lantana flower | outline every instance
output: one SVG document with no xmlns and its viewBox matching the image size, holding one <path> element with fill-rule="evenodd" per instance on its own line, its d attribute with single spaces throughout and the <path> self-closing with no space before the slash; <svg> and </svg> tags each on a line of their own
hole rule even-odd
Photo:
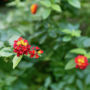
<svg viewBox="0 0 90 90">
<path fill-rule="evenodd" d="M 36 58 L 36 59 L 40 57 L 40 56 L 43 52 L 43 50 L 41 50 L 38 46 L 34 47 L 31 48 L 31 45 L 29 45 L 28 41 L 24 39 L 21 37 L 19 39 L 14 41 L 14 45 L 13 46 L 15 54 L 16 52 L 18 57 L 25 54 L 25 55 L 29 55 L 30 53 L 30 58 Z"/>
<path fill-rule="evenodd" d="M 86 57 L 82 55 L 79 55 L 75 58 L 76 68 L 82 69 L 82 70 L 87 68 L 88 64 L 89 65 L 87 57 Z"/>
<path fill-rule="evenodd" d="M 24 54 L 27 55 L 30 50 L 31 45 L 29 45 L 28 41 L 24 39 L 21 37 L 19 39 L 14 41 L 14 47 L 13 45 L 14 51 L 16 54 L 17 52 L 17 56 L 24 55 Z"/>
</svg>

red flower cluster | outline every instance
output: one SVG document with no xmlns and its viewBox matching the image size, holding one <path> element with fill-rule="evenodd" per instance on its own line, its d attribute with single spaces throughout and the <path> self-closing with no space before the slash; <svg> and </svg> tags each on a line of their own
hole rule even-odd
<svg viewBox="0 0 90 90">
<path fill-rule="evenodd" d="M 89 65 L 87 57 L 80 55 L 75 58 L 76 68 L 84 69 Z"/>
<path fill-rule="evenodd" d="M 43 52 L 43 50 L 40 50 L 40 48 L 36 46 L 36 47 L 31 48 L 31 45 L 29 45 L 28 41 L 24 39 L 21 37 L 19 39 L 14 41 L 14 45 L 13 46 L 15 54 L 16 52 L 18 57 L 21 55 L 25 55 L 23 54 L 27 55 L 30 54 L 30 57 L 33 58 L 39 58 L 40 56 Z"/>
<path fill-rule="evenodd" d="M 34 14 L 36 14 L 38 6 L 37 4 L 33 4 L 30 9 L 31 9 L 31 13 Z"/>
<path fill-rule="evenodd" d="M 29 41 L 25 40 L 21 37 L 19 39 L 14 41 L 14 52 L 17 53 L 17 56 L 23 55 L 23 54 L 27 55 L 30 50 L 30 46 L 31 47 L 28 42 Z"/>
<path fill-rule="evenodd" d="M 41 56 L 39 55 L 43 53 L 43 50 L 40 50 L 40 48 L 36 46 L 37 47 L 30 48 L 33 49 L 29 51 L 30 57 L 33 58 L 34 57 L 35 58 L 39 58 Z"/>
</svg>

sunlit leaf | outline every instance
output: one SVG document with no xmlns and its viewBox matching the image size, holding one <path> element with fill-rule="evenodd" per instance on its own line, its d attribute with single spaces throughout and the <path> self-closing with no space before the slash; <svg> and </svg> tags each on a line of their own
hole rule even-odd
<svg viewBox="0 0 90 90">
<path fill-rule="evenodd" d="M 51 11 L 51 9 L 48 9 L 46 8 L 42 14 L 43 16 L 42 15 L 43 19 L 49 18 L 47 17 L 50 15 Z"/>
<path fill-rule="evenodd" d="M 72 38 L 69 36 L 65 36 L 64 38 L 63 36 L 63 41 L 66 42 L 70 41 Z"/>
<path fill-rule="evenodd" d="M 4 43 L 0 41 L 0 47 L 1 49 L 4 45 Z"/>
<path fill-rule="evenodd" d="M 16 40 L 21 36 L 17 35 L 14 35 L 8 40 L 10 45 L 13 45 L 14 44 L 14 40 Z"/>
<path fill-rule="evenodd" d="M 77 8 L 80 8 L 81 7 L 80 2 L 79 0 L 68 0 L 68 3 Z"/>
<path fill-rule="evenodd" d="M 45 81 L 44 86 L 47 88 L 51 83 L 51 77 L 47 77 Z"/>
<path fill-rule="evenodd" d="M 77 49 L 73 49 L 69 52 L 71 53 L 80 54 L 84 54 L 85 55 L 86 54 L 86 50 L 81 48 L 75 48 Z"/>
<path fill-rule="evenodd" d="M 0 57 L 9 57 L 13 55 L 12 51 L 11 53 L 11 48 L 9 47 L 7 47 L 0 50 Z"/>
<path fill-rule="evenodd" d="M 17 54 L 13 59 L 13 69 L 15 69 L 17 65 L 18 65 L 21 60 L 23 56 L 17 57 Z"/>
<path fill-rule="evenodd" d="M 51 5 L 51 4 L 50 0 L 41 0 L 40 3 L 46 7 L 50 7 Z"/>
<path fill-rule="evenodd" d="M 52 9 L 58 12 L 61 12 L 62 11 L 60 6 L 57 4 L 52 4 Z"/>
<path fill-rule="evenodd" d="M 84 55 L 89 59 L 90 59 L 90 52 L 89 52 Z"/>
<path fill-rule="evenodd" d="M 75 64 L 76 65 L 74 60 L 70 60 L 67 64 L 66 63 L 65 70 L 67 70 L 75 68 Z"/>
</svg>

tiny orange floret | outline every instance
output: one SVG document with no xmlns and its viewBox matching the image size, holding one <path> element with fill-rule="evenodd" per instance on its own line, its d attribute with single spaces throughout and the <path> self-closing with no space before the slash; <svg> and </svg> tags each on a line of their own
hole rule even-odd
<svg viewBox="0 0 90 90">
<path fill-rule="evenodd" d="M 39 50 L 38 53 L 38 54 L 42 54 L 43 52 L 43 50 Z"/>
<path fill-rule="evenodd" d="M 31 7 L 31 12 L 32 14 L 36 14 L 38 6 L 37 4 L 33 4 Z"/>
</svg>

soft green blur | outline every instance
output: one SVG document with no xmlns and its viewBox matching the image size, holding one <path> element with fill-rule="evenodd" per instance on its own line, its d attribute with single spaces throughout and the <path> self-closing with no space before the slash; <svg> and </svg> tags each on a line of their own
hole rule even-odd
<svg viewBox="0 0 90 90">
<path fill-rule="evenodd" d="M 78 54 L 83 54 L 84 56 L 84 52 L 87 52 L 87 55 L 85 54 L 88 58 L 89 61 L 90 57 L 90 0 L 23 0 L 21 3 L 20 0 L 9 0 L 10 2 L 5 5 L 0 6 L 0 90 L 90 90 L 90 66 L 84 70 L 81 70 L 73 68 L 73 64 L 69 65 L 67 71 L 65 68 L 66 64 L 71 60 L 75 58 Z M 20 37 L 20 36 L 28 40 L 31 45 L 35 45 L 39 46 L 43 51 L 44 49 L 44 54 L 38 59 L 31 59 L 25 55 L 19 64 L 16 68 L 17 69 L 13 69 L 12 62 L 14 55 L 10 55 L 13 53 L 13 41 Z M 37 2 L 38 6 L 38 10 L 36 14 L 35 15 L 31 14 L 30 7 L 30 6 L 35 3 L 36 4 Z M 70 53 L 71 50 L 77 50 L 73 53 Z M 8 46 L 8 51 L 3 48 L 7 48 Z"/>
</svg>

